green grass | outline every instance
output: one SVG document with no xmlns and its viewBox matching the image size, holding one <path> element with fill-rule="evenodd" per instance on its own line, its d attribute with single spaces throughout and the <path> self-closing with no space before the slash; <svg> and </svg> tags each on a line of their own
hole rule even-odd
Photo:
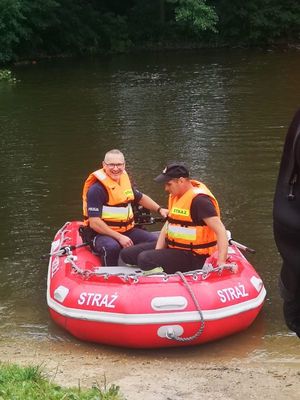
<svg viewBox="0 0 300 400">
<path fill-rule="evenodd" d="M 119 393 L 119 386 L 112 385 L 108 388 L 105 381 L 104 388 L 101 388 L 97 385 L 90 389 L 74 388 L 65 388 L 50 382 L 39 366 L 32 366 L 22 367 L 12 364 L 0 364 L 0 400 L 120 400 L 123 398 Z"/>
</svg>

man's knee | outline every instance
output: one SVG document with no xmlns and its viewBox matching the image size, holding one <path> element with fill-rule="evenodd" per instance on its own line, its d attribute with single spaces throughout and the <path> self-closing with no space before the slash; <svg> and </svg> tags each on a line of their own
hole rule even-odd
<svg viewBox="0 0 300 400">
<path fill-rule="evenodd" d="M 138 255 L 147 250 L 151 250 L 155 248 L 156 241 L 151 241 L 153 242 L 146 242 L 135 245 L 127 248 L 123 248 L 120 253 L 120 256 L 123 261 L 127 264 L 132 265 L 138 265 Z"/>
<path fill-rule="evenodd" d="M 140 253 L 137 258 L 137 265 L 142 269 L 146 270 L 155 266 L 156 266 L 154 261 L 153 259 L 153 255 L 155 251 L 156 250 L 145 250 Z"/>
<path fill-rule="evenodd" d="M 104 265 L 117 265 L 120 251 L 121 249 L 121 245 L 115 240 L 109 237 L 101 236 L 99 236 L 95 238 L 94 243 L 94 250 L 98 253 L 101 258 L 103 266 Z"/>
<path fill-rule="evenodd" d="M 132 248 L 130 247 L 128 248 L 123 248 L 120 252 L 120 259 L 126 264 L 131 265 L 135 265 L 136 263 L 136 256 L 132 250 Z"/>
<path fill-rule="evenodd" d="M 101 255 L 103 255 L 106 253 L 115 253 L 119 254 L 121 247 L 119 243 L 115 240 L 111 238 L 99 236 L 95 238 L 94 243 L 94 247 L 95 251 Z"/>
</svg>

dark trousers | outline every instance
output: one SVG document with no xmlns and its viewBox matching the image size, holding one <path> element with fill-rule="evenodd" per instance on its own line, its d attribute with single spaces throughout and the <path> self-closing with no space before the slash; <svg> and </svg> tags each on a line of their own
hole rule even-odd
<svg viewBox="0 0 300 400">
<path fill-rule="evenodd" d="M 103 265 L 108 266 L 117 266 L 120 252 L 122 248 L 118 241 L 108 236 L 98 234 L 93 241 L 93 249 L 96 253 L 100 255 Z M 129 237 L 135 245 L 136 244 L 146 242 L 154 242 L 154 247 L 157 240 L 157 234 L 149 232 L 145 230 L 138 228 L 134 228 L 129 231 L 122 234 Z"/>
<path fill-rule="evenodd" d="M 296 231 L 285 226 L 281 224 L 274 222 L 274 234 L 277 247 L 281 255 L 283 262 L 281 272 L 281 282 L 285 288 L 289 293 L 289 298 L 300 298 L 300 229 Z"/>
<path fill-rule="evenodd" d="M 300 232 L 286 227 L 275 222 L 274 225 L 274 233 L 276 244 L 283 260 L 283 262 L 280 274 L 279 283 L 280 293 L 284 301 L 283 306 L 283 313 L 287 326 L 300 337 L 300 238 Z"/>
<path fill-rule="evenodd" d="M 171 274 L 177 271 L 185 272 L 197 269 L 201 269 L 208 255 L 196 255 L 189 251 L 174 249 L 165 249 L 155 250 L 156 241 L 149 243 L 143 243 L 127 248 L 122 249 L 120 255 L 121 259 L 127 264 L 131 265 L 135 265 L 144 270 L 149 270 L 159 266 L 163 268 L 165 273 Z"/>
</svg>

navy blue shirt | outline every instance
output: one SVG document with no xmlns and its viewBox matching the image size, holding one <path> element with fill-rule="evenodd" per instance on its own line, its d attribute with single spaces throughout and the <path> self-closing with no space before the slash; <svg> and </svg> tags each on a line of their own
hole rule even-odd
<svg viewBox="0 0 300 400">
<path fill-rule="evenodd" d="M 106 190 L 103 185 L 99 182 L 95 182 L 89 189 L 87 193 L 87 205 L 88 217 L 100 217 L 102 214 L 102 209 L 104 204 L 107 204 L 108 200 L 108 194 Z M 141 199 L 143 195 L 141 192 L 133 188 L 134 198 L 134 203 L 138 204 Z"/>
</svg>

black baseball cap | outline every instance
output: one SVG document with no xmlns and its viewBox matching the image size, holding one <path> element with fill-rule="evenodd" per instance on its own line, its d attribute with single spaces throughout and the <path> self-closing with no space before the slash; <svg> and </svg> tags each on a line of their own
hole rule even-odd
<svg viewBox="0 0 300 400">
<path fill-rule="evenodd" d="M 160 175 L 157 176 L 154 180 L 155 182 L 160 183 L 166 183 L 172 179 L 178 178 L 182 177 L 187 178 L 189 177 L 189 172 L 185 165 L 181 163 L 171 163 L 166 166 Z"/>
</svg>

